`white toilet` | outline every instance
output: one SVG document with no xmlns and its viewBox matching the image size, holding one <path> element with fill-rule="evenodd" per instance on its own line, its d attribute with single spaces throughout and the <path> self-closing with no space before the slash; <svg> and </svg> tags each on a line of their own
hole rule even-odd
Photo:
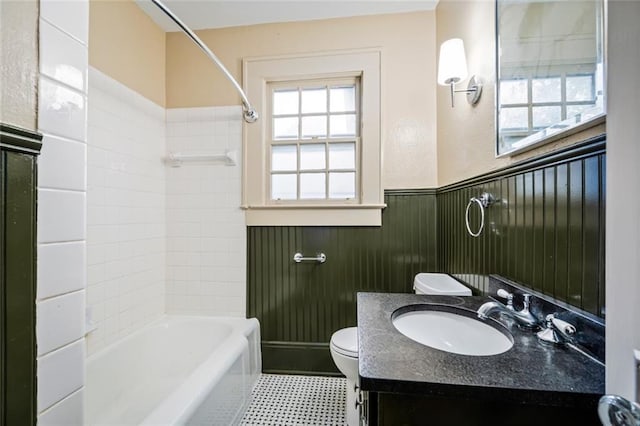
<svg viewBox="0 0 640 426">
<path fill-rule="evenodd" d="M 346 420 L 348 426 L 359 426 L 359 411 L 356 405 L 359 387 L 358 354 L 358 344 L 357 327 L 342 328 L 332 334 L 330 345 L 331 355 L 337 367 L 346 377 L 347 392 L 346 405 Z M 437 273 L 420 273 L 415 276 L 413 288 L 416 294 L 439 295 L 472 296 L 471 290 L 448 275 Z"/>
</svg>

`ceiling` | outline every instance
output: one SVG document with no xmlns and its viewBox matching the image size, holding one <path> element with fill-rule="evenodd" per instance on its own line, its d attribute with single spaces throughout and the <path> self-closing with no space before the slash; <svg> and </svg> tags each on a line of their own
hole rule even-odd
<svg viewBox="0 0 640 426">
<path fill-rule="evenodd" d="M 249 0 L 163 0 L 164 4 L 189 27 L 194 30 L 269 23 L 299 21 L 356 16 L 431 10 L 435 9 L 438 0 L 314 0 L 289 0 L 281 1 L 265 0 L 261 1 Z M 135 0 L 139 7 L 149 15 L 160 27 L 169 32 L 178 30 L 177 26 L 168 18 L 149 0 Z"/>
</svg>

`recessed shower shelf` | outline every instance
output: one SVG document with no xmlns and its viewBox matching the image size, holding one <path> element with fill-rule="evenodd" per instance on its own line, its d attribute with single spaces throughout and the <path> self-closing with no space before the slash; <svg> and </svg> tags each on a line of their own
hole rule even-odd
<svg viewBox="0 0 640 426">
<path fill-rule="evenodd" d="M 222 164 L 228 166 L 235 166 L 237 163 L 237 151 L 233 150 L 218 154 L 204 153 L 169 153 L 166 162 L 172 167 L 181 167 L 185 162 L 200 163 L 209 163 Z"/>
</svg>

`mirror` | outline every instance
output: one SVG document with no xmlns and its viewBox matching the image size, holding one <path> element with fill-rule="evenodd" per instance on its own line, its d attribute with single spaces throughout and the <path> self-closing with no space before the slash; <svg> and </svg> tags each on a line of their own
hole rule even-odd
<svg viewBox="0 0 640 426">
<path fill-rule="evenodd" d="M 603 0 L 538 0 L 496 0 L 497 114 L 497 156 L 517 153 L 581 130 L 604 120 L 605 108 L 603 34 Z"/>
</svg>

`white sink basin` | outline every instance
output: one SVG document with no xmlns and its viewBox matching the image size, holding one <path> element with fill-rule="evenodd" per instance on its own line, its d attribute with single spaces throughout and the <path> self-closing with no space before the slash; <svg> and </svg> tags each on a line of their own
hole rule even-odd
<svg viewBox="0 0 640 426">
<path fill-rule="evenodd" d="M 508 351 L 513 345 L 512 338 L 480 320 L 450 312 L 430 310 L 418 310 L 400 314 L 392 320 L 394 326 L 400 333 L 417 342 L 433 348 L 448 352 L 465 355 L 480 356 L 495 355 Z"/>
</svg>

